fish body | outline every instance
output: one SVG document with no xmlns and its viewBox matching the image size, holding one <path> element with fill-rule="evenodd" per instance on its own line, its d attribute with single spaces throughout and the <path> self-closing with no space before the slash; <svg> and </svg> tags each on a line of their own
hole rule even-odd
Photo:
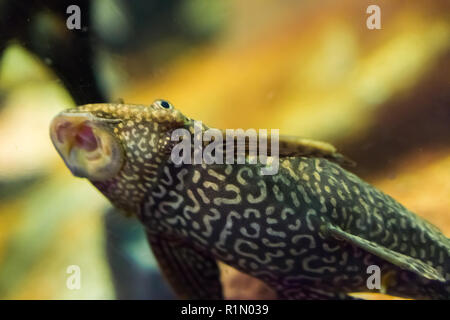
<svg viewBox="0 0 450 320">
<path fill-rule="evenodd" d="M 280 141 L 280 167 L 275 175 L 261 175 L 262 163 L 250 163 L 248 156 L 242 164 L 175 164 L 170 155 L 174 145 L 171 136 L 173 130 L 183 128 L 194 133 L 193 122 L 162 99 L 148 106 L 98 104 L 84 106 L 64 112 L 54 119 L 51 129 L 52 140 L 68 166 L 75 175 L 88 178 L 116 207 L 136 216 L 146 228 L 150 245 L 163 271 L 177 294 L 182 298 L 217 299 L 223 298 L 217 261 L 221 261 L 268 284 L 283 299 L 349 299 L 348 293 L 369 291 L 368 280 L 373 266 L 379 268 L 383 286 L 378 291 L 401 297 L 420 299 L 450 299 L 450 241 L 438 229 L 416 215 L 388 196 L 332 161 L 343 158 L 333 149 L 303 142 L 294 147 L 291 141 Z"/>
</svg>

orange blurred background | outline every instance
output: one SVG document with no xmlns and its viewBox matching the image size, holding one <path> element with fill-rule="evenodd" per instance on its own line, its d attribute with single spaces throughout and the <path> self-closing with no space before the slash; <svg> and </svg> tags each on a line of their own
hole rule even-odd
<svg viewBox="0 0 450 320">
<path fill-rule="evenodd" d="M 294 135 L 328 141 L 336 145 L 340 151 L 357 162 L 356 173 L 450 235 L 450 9 L 449 1 L 367 1 L 363 0 L 319 1 L 234 0 L 216 4 L 210 1 L 196 0 L 189 4 L 185 1 L 174 1 L 174 17 L 195 34 L 209 34 L 197 41 L 186 40 L 182 33 L 165 34 L 172 20 L 155 26 L 156 36 L 151 39 L 139 38 L 139 44 L 116 52 L 105 45 L 94 45 L 98 79 L 111 101 L 122 99 L 127 103 L 149 104 L 157 98 L 167 99 L 185 114 L 212 127 L 227 128 L 278 128 L 283 135 Z M 28 51 L 19 41 L 10 41 L 0 62 L 0 214 L 0 299 L 112 299 L 116 297 L 112 277 L 105 253 L 105 236 L 108 232 L 103 223 L 103 215 L 108 203 L 88 182 L 72 177 L 52 146 L 48 134 L 49 121 L 59 111 L 74 105 L 71 95 L 52 69 L 52 64 Z M 252 290 L 233 270 L 224 269 L 224 278 L 227 296 L 237 298 L 273 297 L 257 283 Z M 110 6 L 99 7 L 91 20 L 103 19 L 98 32 L 109 30 L 119 14 L 124 20 L 122 31 L 126 29 L 126 20 L 138 19 L 125 10 L 123 2 L 112 0 Z M 83 272 L 83 287 L 75 291 L 66 288 L 67 265 L 80 265 Z M 366 7 L 376 3 L 381 9 L 381 30 L 368 30 Z M 142 246 L 137 256 L 145 256 L 150 267 L 156 268 L 148 249 Z"/>
</svg>

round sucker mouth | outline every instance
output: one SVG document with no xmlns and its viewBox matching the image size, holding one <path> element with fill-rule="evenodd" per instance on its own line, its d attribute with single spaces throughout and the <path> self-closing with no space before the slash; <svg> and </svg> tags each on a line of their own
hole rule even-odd
<svg viewBox="0 0 450 320">
<path fill-rule="evenodd" d="M 99 139 L 94 132 L 89 120 L 78 117 L 73 117 L 73 119 L 67 119 L 63 116 L 59 116 L 53 120 L 51 128 L 51 138 L 56 147 L 64 149 L 66 152 L 70 152 L 75 147 L 90 152 L 95 151 L 99 146 Z"/>
<path fill-rule="evenodd" d="M 92 151 L 96 150 L 99 146 L 99 144 L 95 135 L 91 127 L 87 125 L 82 125 L 75 136 L 75 145 L 80 148 L 84 149 L 87 151 Z"/>
<path fill-rule="evenodd" d="M 69 122 L 67 121 L 57 125 L 55 131 L 56 129 L 56 133 L 57 139 L 59 143 L 63 143 L 65 138 L 65 136 L 64 136 L 68 128 L 71 127 L 72 124 Z"/>
<path fill-rule="evenodd" d="M 55 117 L 51 124 L 50 135 L 54 145 L 73 175 L 94 180 L 104 180 L 116 174 L 121 167 L 123 160 L 123 155 L 120 143 L 116 140 L 111 132 L 101 123 L 96 123 L 96 119 L 88 114 L 72 114 L 62 113 Z"/>
</svg>

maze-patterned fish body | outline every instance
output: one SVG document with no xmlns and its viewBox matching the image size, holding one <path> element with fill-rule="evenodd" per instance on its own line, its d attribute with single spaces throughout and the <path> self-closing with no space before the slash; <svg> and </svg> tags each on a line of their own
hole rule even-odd
<svg viewBox="0 0 450 320">
<path fill-rule="evenodd" d="M 118 104 L 91 104 L 68 110 L 56 116 L 51 125 L 51 139 L 73 175 L 87 178 L 118 208 L 137 217 L 146 228 L 150 245 L 158 260 L 162 270 L 178 295 L 184 298 L 223 298 L 217 261 L 221 261 L 265 282 L 283 298 L 298 299 L 346 299 L 351 292 L 369 291 L 366 282 L 374 265 L 380 268 L 382 291 L 392 295 L 410 298 L 450 298 L 450 241 L 439 230 L 416 215 L 391 198 L 339 166 L 345 160 L 330 144 L 298 139 L 281 139 L 279 146 L 279 172 L 274 175 L 261 175 L 262 164 L 251 164 L 248 157 L 244 164 L 175 164 L 170 156 L 174 146 L 171 136 L 175 129 L 184 128 L 193 133 L 193 122 L 165 101 L 159 99 L 149 106 Z"/>
</svg>

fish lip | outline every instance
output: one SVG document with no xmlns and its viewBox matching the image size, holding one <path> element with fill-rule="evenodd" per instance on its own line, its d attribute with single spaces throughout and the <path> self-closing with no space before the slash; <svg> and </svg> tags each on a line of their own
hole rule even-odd
<svg viewBox="0 0 450 320">
<path fill-rule="evenodd" d="M 74 117 L 83 117 L 88 119 L 86 120 L 94 120 L 98 117 L 95 117 L 92 113 L 88 112 L 79 111 L 75 110 L 71 111 L 64 110 L 57 114 L 53 119 L 54 120 L 60 117 L 69 117 L 67 118 Z"/>
<path fill-rule="evenodd" d="M 115 119 L 109 119 L 99 118 L 89 112 L 76 112 L 77 110 L 66 110 L 57 114 L 52 120 L 50 126 L 50 137 L 56 150 L 73 176 L 92 180 L 101 181 L 114 176 L 121 168 L 124 162 L 123 151 L 121 142 L 114 138 L 113 130 L 108 123 L 114 123 L 119 122 Z M 91 127 L 94 131 L 93 133 L 96 140 L 97 146 L 94 150 L 90 150 L 77 145 L 75 141 L 78 128 L 84 125 Z M 68 129 L 67 134 L 59 130 L 61 125 L 65 125 L 65 122 L 70 123 L 75 131 L 72 132 L 70 125 L 66 125 Z M 109 141 L 113 143 L 110 147 L 110 151 L 106 152 L 101 146 Z"/>
<path fill-rule="evenodd" d="M 50 136 L 53 142 L 57 141 L 59 140 L 57 136 L 56 127 L 57 124 L 59 119 L 68 118 L 72 118 L 77 117 L 82 118 L 86 118 L 86 121 L 91 120 L 92 122 L 93 115 L 88 113 L 84 113 L 70 112 L 63 111 L 54 116 L 50 123 Z"/>
<path fill-rule="evenodd" d="M 77 161 L 73 159 L 77 156 L 76 152 L 77 152 L 76 148 L 71 148 L 67 161 L 65 161 L 67 166 L 73 175 L 80 178 L 87 178 L 88 174 L 85 169 L 77 165 L 76 166 Z"/>
<path fill-rule="evenodd" d="M 54 147 L 68 168 L 74 176 L 82 178 L 87 178 L 87 171 L 75 164 L 77 163 L 76 158 L 75 160 L 77 149 L 74 142 L 69 139 L 60 139 L 58 135 L 58 125 L 64 121 L 66 121 L 72 124 L 79 122 L 77 121 L 71 122 L 71 118 L 78 118 L 81 122 L 92 121 L 96 118 L 92 114 L 84 112 L 72 112 L 62 111 L 55 116 L 52 120 L 50 126 L 50 138 Z"/>
<path fill-rule="evenodd" d="M 62 116 L 65 117 L 85 117 L 87 121 L 97 122 L 102 123 L 120 123 L 124 121 L 121 119 L 111 119 L 98 117 L 91 113 L 74 109 L 76 110 L 66 111 L 62 111 L 55 116 L 52 121 Z"/>
<path fill-rule="evenodd" d="M 116 119 L 109 119 L 99 118 L 88 112 L 81 112 L 72 111 L 68 112 L 66 111 L 62 111 L 55 116 L 52 120 L 50 124 L 50 137 L 56 149 L 59 149 L 60 146 L 64 144 L 59 138 L 57 130 L 58 122 L 61 121 L 66 121 L 72 124 L 77 124 L 83 122 L 89 122 L 87 125 L 92 128 L 96 123 L 109 122 L 116 122 Z M 70 145 L 67 152 L 68 154 L 74 145 Z M 72 122 L 71 119 L 79 119 Z"/>
</svg>

